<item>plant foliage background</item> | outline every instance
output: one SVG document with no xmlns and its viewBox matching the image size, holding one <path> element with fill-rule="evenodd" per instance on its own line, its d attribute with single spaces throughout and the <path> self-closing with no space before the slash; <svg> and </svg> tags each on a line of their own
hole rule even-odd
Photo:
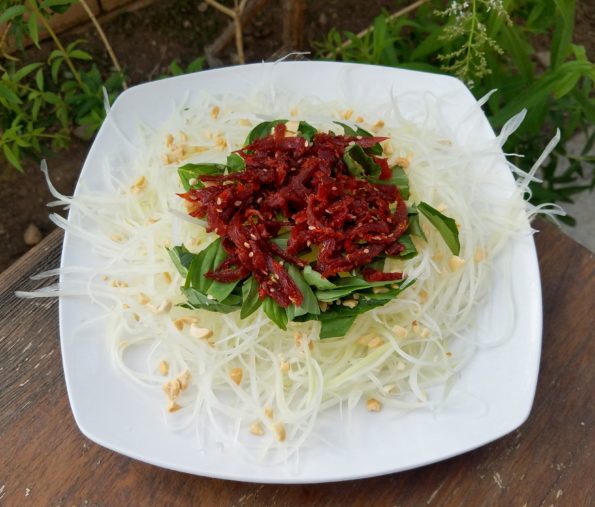
<svg viewBox="0 0 595 507">
<path fill-rule="evenodd" d="M 528 110 L 526 120 L 504 149 L 525 155 L 515 163 L 527 170 L 559 127 L 563 137 L 542 171 L 543 183 L 532 183 L 532 203 L 571 201 L 577 193 L 592 190 L 595 185 L 594 157 L 590 155 L 595 141 L 595 104 L 593 97 L 595 66 L 587 57 L 584 47 L 573 43 L 576 9 L 576 0 L 418 0 L 417 7 L 407 15 L 395 16 L 387 12 L 379 13 L 370 30 L 362 36 L 332 28 L 324 39 L 313 43 L 315 58 L 375 64 L 456 75 L 467 83 L 477 99 L 497 88 L 484 107 L 493 126 L 497 131 L 508 118 L 524 108 Z M 79 0 L 0 0 L 0 156 L 17 170 L 22 170 L 23 156 L 38 157 L 45 152 L 65 149 L 73 135 L 92 137 L 104 118 L 104 88 L 111 102 L 125 86 L 125 70 L 100 70 L 81 39 L 64 45 L 49 23 L 53 15 L 64 12 Z M 204 60 L 201 54 L 186 69 L 173 61 L 168 76 L 202 70 Z M 584 141 L 579 153 L 569 153 L 568 141 L 580 132 Z M 48 33 L 52 47 L 49 52 L 40 50 L 40 33 Z M 34 44 L 26 49 L 27 40 Z"/>
</svg>

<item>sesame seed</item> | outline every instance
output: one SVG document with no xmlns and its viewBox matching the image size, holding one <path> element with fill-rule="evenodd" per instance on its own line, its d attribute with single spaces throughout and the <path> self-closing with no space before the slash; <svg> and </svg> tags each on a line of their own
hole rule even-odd
<svg viewBox="0 0 595 507">
<path fill-rule="evenodd" d="M 250 244 L 248 242 L 244 242 L 243 245 L 244 247 L 249 248 L 250 248 Z"/>
<path fill-rule="evenodd" d="M 241 206 L 242 202 L 240 201 L 236 201 L 235 200 L 234 205 L 237 207 Z"/>
<path fill-rule="evenodd" d="M 221 205 L 222 204 L 222 200 L 219 196 L 219 198 L 217 198 L 216 203 L 217 205 Z"/>
<path fill-rule="evenodd" d="M 308 226 L 308 230 L 311 230 L 312 231 L 316 229 L 316 227 L 314 226 Z"/>
<path fill-rule="evenodd" d="M 251 258 L 254 256 L 254 252 L 250 251 L 252 252 L 249 252 L 248 256 Z"/>
</svg>

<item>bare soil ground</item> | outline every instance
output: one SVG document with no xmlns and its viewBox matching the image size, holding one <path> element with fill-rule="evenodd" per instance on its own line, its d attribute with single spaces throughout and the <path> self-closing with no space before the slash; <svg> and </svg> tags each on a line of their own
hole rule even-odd
<svg viewBox="0 0 595 507">
<path fill-rule="evenodd" d="M 204 49 L 228 23 L 228 18 L 202 3 L 190 0 L 162 0 L 140 10 L 121 13 L 104 23 L 104 29 L 129 79 L 130 85 L 152 80 L 166 73 L 170 63 L 176 58 L 184 66 L 197 57 L 203 55 Z M 48 217 L 48 208 L 44 205 L 52 200 L 39 168 L 38 161 L 28 160 L 25 164 L 24 174 L 0 166 L 0 272 L 27 250 L 23 235 L 29 223 L 36 225 L 44 236 L 54 228 Z M 321 40 L 331 27 L 356 32 L 368 26 L 383 8 L 390 12 L 409 2 L 392 0 L 327 0 L 323 2 L 308 2 L 305 26 L 305 50 L 311 49 L 311 41 Z M 270 0 L 268 6 L 245 27 L 245 49 L 247 62 L 266 60 L 281 48 L 281 10 L 277 2 Z M 74 140 L 69 150 L 46 156 L 54 184 L 63 193 L 72 194 L 89 146 L 88 142 Z M 575 38 L 576 42 L 587 46 L 589 56 L 593 59 L 595 40 L 595 14 L 590 0 L 584 0 L 578 5 Z M 101 69 L 109 69 L 110 62 L 93 28 L 89 26 L 62 37 L 67 42 L 81 37 L 88 41 L 87 47 L 96 58 Z M 224 63 L 231 64 L 236 60 L 232 47 L 224 57 Z"/>
</svg>

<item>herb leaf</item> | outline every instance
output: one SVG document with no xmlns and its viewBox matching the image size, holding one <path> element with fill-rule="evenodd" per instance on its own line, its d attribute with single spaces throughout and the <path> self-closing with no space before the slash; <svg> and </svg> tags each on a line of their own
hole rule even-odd
<svg viewBox="0 0 595 507">
<path fill-rule="evenodd" d="M 460 244 L 458 230 L 455 220 L 444 215 L 428 204 L 424 202 L 420 202 L 417 206 L 417 208 L 430 222 L 438 231 L 449 248 L 454 255 L 458 255 L 460 252 Z"/>
<path fill-rule="evenodd" d="M 302 294 L 303 298 L 302 304 L 300 306 L 292 305 L 287 309 L 288 319 L 292 321 L 294 317 L 310 313 L 316 315 L 320 313 L 320 308 L 317 299 L 308 283 L 304 279 L 298 268 L 292 264 L 287 264 L 287 270 L 289 275 L 296 284 Z"/>
<path fill-rule="evenodd" d="M 278 305 L 273 299 L 268 296 L 265 297 L 263 304 L 263 309 L 265 313 L 277 326 L 283 330 L 287 329 L 288 318 L 286 310 Z"/>
<path fill-rule="evenodd" d="M 342 122 L 334 121 L 333 123 L 340 125 L 344 130 L 344 135 L 354 136 L 369 137 L 373 137 L 373 134 L 358 126 L 354 129 L 348 125 Z M 370 147 L 365 149 L 366 153 L 373 155 L 379 156 L 383 154 L 383 150 L 380 143 L 376 143 L 376 144 Z"/>
<path fill-rule="evenodd" d="M 236 304 L 226 304 L 227 302 L 221 303 L 214 299 L 210 299 L 202 292 L 194 288 L 181 288 L 189 307 L 197 309 L 204 309 L 210 311 L 222 313 L 229 313 L 238 310 L 240 307 Z"/>
<path fill-rule="evenodd" d="M 183 186 L 186 191 L 194 187 L 202 188 L 204 186 L 198 178 L 203 175 L 223 175 L 227 166 L 222 164 L 208 163 L 195 164 L 193 163 L 188 163 L 178 168 L 178 173 Z M 194 185 L 190 185 L 190 179 L 198 179 L 197 183 Z"/>
<path fill-rule="evenodd" d="M 405 247 L 405 250 L 399 253 L 399 257 L 404 260 L 413 258 L 419 254 L 411 238 L 407 233 L 399 238 L 399 243 Z"/>
<path fill-rule="evenodd" d="M 363 148 L 357 144 L 353 144 L 344 151 L 343 159 L 347 166 L 348 171 L 354 176 L 359 177 L 364 177 L 368 176 L 377 177 L 381 174 L 381 168 L 373 159 L 373 158 L 366 154 Z"/>
<path fill-rule="evenodd" d="M 262 304 L 262 300 L 260 299 L 258 290 L 259 286 L 257 281 L 252 275 L 242 284 L 242 304 L 240 316 L 243 319 L 255 312 L 260 306 Z"/>
<path fill-rule="evenodd" d="M 233 154 L 228 155 L 226 162 L 227 167 L 230 172 L 239 172 L 245 170 L 245 161 L 241 156 L 236 153 L 231 153 Z"/>
<path fill-rule="evenodd" d="M 300 121 L 298 128 L 298 135 L 304 138 L 310 142 L 314 136 L 317 132 L 317 129 L 312 126 L 304 121 Z"/>
<path fill-rule="evenodd" d="M 170 257 L 174 265 L 180 274 L 185 277 L 187 276 L 188 270 L 193 259 L 194 254 L 189 251 L 184 245 L 180 245 L 167 250 Z"/>
<path fill-rule="evenodd" d="M 408 219 L 409 223 L 408 228 L 406 232 L 409 234 L 417 236 L 422 238 L 427 241 L 425 234 L 422 229 L 419 222 L 419 214 L 415 205 L 411 205 L 413 206 L 408 207 Z"/>
<path fill-rule="evenodd" d="M 333 289 L 337 287 L 334 283 L 331 282 L 326 279 L 318 272 L 313 269 L 310 265 L 306 265 L 303 270 L 302 274 L 305 280 L 308 284 L 313 286 L 319 289 L 324 290 Z"/>
<path fill-rule="evenodd" d="M 261 123 L 257 125 L 250 131 L 244 144 L 245 146 L 251 144 L 256 140 L 263 138 L 269 135 L 271 131 L 276 125 L 281 124 L 287 123 L 287 120 L 281 119 L 280 120 L 266 121 Z"/>
</svg>

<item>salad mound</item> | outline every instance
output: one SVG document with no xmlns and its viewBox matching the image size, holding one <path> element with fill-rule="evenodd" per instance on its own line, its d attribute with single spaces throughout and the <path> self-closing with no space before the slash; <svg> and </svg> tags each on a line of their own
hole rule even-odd
<svg viewBox="0 0 595 507">
<path fill-rule="evenodd" d="M 177 170 L 186 193 L 179 194 L 186 202 L 188 214 L 206 221 L 206 231 L 215 233 L 219 237 L 202 251 L 192 255 L 183 245 L 170 250 L 171 257 L 185 279 L 183 290 L 189 307 L 224 313 L 241 310 L 241 318 L 246 318 L 262 305 L 265 314 L 283 330 L 289 321 L 321 320 L 320 338 L 343 336 L 358 315 L 387 303 L 413 282 L 405 280 L 402 273 L 385 271 L 386 258 L 408 259 L 418 255 L 411 236 L 425 237 L 418 222 L 418 209 L 427 216 L 449 242 L 454 254 L 459 254 L 458 233 L 455 222 L 425 203 L 407 205 L 409 186 L 406 170 L 398 164 L 390 167 L 381 143 L 388 137 L 375 137 L 360 127 L 356 129 L 336 121 L 345 133 L 321 132 L 304 121 L 273 120 L 261 123 L 250 132 L 243 147 L 229 155 L 226 164 L 211 163 L 185 164 Z"/>
</svg>

